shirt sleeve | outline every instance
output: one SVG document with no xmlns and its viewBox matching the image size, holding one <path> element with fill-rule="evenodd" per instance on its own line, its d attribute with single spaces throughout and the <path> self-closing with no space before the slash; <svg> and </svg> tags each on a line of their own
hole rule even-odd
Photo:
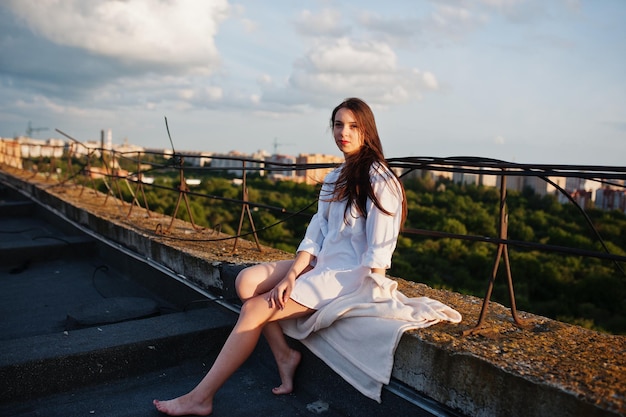
<svg viewBox="0 0 626 417">
<path fill-rule="evenodd" d="M 324 236 L 320 222 L 320 216 L 318 211 L 312 218 L 308 226 L 306 231 L 305 236 L 298 247 L 296 253 L 302 251 L 307 252 L 315 256 L 318 256 L 322 246 L 324 240 Z"/>
<path fill-rule="evenodd" d="M 365 228 L 367 243 L 367 250 L 362 259 L 362 265 L 371 268 L 381 268 L 388 269 L 391 265 L 392 256 L 396 246 L 402 219 L 402 208 L 403 196 L 399 182 L 393 174 L 381 168 L 372 176 L 372 184 L 373 190 L 381 205 L 390 215 L 383 212 L 368 198 L 367 203 L 367 216 Z"/>
<path fill-rule="evenodd" d="M 328 231 L 328 212 L 330 202 L 326 200 L 332 193 L 332 187 L 329 183 L 329 178 L 334 178 L 335 172 L 331 174 L 327 175 L 320 191 L 320 195 L 317 212 L 312 218 L 308 226 L 304 237 L 297 249 L 296 253 L 302 251 L 307 252 L 317 257 L 321 249 Z"/>
</svg>

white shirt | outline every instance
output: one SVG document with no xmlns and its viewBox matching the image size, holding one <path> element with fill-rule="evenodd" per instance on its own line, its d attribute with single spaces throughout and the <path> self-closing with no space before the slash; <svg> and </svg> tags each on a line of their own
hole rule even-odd
<svg viewBox="0 0 626 417">
<path fill-rule="evenodd" d="M 373 164 L 370 170 L 370 180 L 375 194 L 383 208 L 393 214 L 389 215 L 377 208 L 369 198 L 366 202 L 367 218 L 360 216 L 354 206 L 345 214 L 346 201 L 329 201 L 342 167 L 336 169 L 327 175 L 321 189 L 317 212 L 312 218 L 305 235 L 297 251 L 305 251 L 317 257 L 313 269 L 297 278 L 291 297 L 297 302 L 310 308 L 319 309 L 335 298 L 350 293 L 358 288 L 363 278 L 370 272 L 371 268 L 389 268 L 400 228 L 402 213 L 402 193 L 397 179 L 387 168 L 379 164 Z"/>
</svg>

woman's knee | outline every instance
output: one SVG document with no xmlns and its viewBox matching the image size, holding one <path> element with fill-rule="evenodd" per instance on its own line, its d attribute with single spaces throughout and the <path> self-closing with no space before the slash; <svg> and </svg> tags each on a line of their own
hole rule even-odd
<svg viewBox="0 0 626 417">
<path fill-rule="evenodd" d="M 288 270 L 292 261 L 280 261 L 276 262 L 263 263 L 251 266 L 241 270 L 235 280 L 235 288 L 240 299 L 244 301 L 270 290 L 281 280 Z"/>
<path fill-rule="evenodd" d="M 250 283 L 251 277 L 250 266 L 240 271 L 237 276 L 235 280 L 235 288 L 238 296 L 243 302 L 255 295 L 253 286 Z"/>
<path fill-rule="evenodd" d="M 267 324 L 273 314 L 273 310 L 269 306 L 267 302 L 261 297 L 256 296 L 245 300 L 240 311 L 238 322 L 241 325 L 247 328 L 253 328 L 262 327 Z"/>
<path fill-rule="evenodd" d="M 239 272 L 235 280 L 235 287 L 237 294 L 242 301 L 245 301 L 259 294 L 261 290 L 260 288 L 267 279 L 269 274 L 269 265 L 261 264 L 257 264 L 243 269 Z"/>
</svg>

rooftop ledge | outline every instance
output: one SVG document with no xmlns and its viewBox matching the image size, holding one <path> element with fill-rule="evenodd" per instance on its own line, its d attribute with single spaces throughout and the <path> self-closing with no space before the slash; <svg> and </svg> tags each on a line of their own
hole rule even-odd
<svg viewBox="0 0 626 417">
<path fill-rule="evenodd" d="M 489 330 L 463 337 L 462 332 L 475 327 L 483 299 L 437 289 L 395 277 L 400 290 L 409 296 L 428 296 L 450 305 L 464 315 L 461 324 L 439 324 L 429 328 L 406 332 L 396 351 L 393 377 L 439 402 L 468 416 L 626 416 L 626 337 L 600 333 L 520 311 L 520 317 L 529 325 L 522 329 L 513 324 L 509 309 L 495 302 L 490 303 L 486 324 Z M 128 217 L 130 206 L 92 190 L 75 186 L 57 186 L 52 182 L 25 172 L 4 167 L 0 172 L 0 176 L 14 187 L 76 222 L 121 245 L 174 271 L 197 286 L 227 298 L 235 298 L 234 279 L 240 269 L 253 263 L 292 258 L 292 254 L 265 247 L 259 252 L 255 244 L 240 238 L 233 253 L 234 241 L 192 242 L 172 238 L 209 239 L 219 237 L 219 233 L 209 230 L 197 231 L 188 223 L 176 220 L 168 234 L 155 235 L 156 230 L 168 230 L 171 217 L 153 213 L 148 217 L 145 209 L 135 206 Z"/>
</svg>

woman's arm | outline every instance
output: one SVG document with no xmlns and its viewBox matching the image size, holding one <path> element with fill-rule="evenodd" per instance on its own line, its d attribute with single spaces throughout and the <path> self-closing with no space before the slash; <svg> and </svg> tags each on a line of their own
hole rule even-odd
<svg viewBox="0 0 626 417">
<path fill-rule="evenodd" d="M 371 268 L 373 273 L 383 273 L 391 264 L 391 258 L 395 249 L 402 219 L 402 206 L 403 194 L 397 179 L 391 173 L 377 172 L 372 176 L 372 188 L 378 200 L 384 209 L 393 214 L 383 213 L 369 198 L 367 204 L 368 213 L 365 222 L 365 228 L 367 243 L 367 248 L 362 259 L 362 265 Z"/>
<path fill-rule="evenodd" d="M 303 251 L 299 251 L 296 255 L 296 257 L 291 267 L 285 276 L 285 279 L 291 280 L 292 282 L 304 272 L 307 270 L 314 260 L 315 256 L 309 252 Z"/>
<path fill-rule="evenodd" d="M 306 230 L 305 235 L 296 252 L 305 251 L 317 256 L 322 248 L 324 240 L 328 230 L 328 215 L 330 202 L 327 199 L 332 192 L 329 187 L 329 185 L 325 182 L 320 191 L 320 197 L 318 200 L 318 206 L 317 211 L 309 223 Z M 335 175 L 336 177 L 336 172 L 334 171 L 327 175 L 326 180 L 330 178 L 332 182 Z"/>
<path fill-rule="evenodd" d="M 270 309 L 275 306 L 282 310 L 285 304 L 290 297 L 295 281 L 302 273 L 310 269 L 311 265 L 315 258 L 315 256 L 308 252 L 304 251 L 299 251 L 292 265 L 285 275 L 285 277 L 268 293 L 268 301 Z"/>
<path fill-rule="evenodd" d="M 300 243 L 297 249 L 297 254 L 301 251 L 308 252 L 317 255 L 321 249 L 325 237 L 323 229 L 327 222 L 323 217 L 318 211 L 312 218 L 307 227 L 304 238 Z M 322 203 L 319 204 L 321 207 Z"/>
</svg>

